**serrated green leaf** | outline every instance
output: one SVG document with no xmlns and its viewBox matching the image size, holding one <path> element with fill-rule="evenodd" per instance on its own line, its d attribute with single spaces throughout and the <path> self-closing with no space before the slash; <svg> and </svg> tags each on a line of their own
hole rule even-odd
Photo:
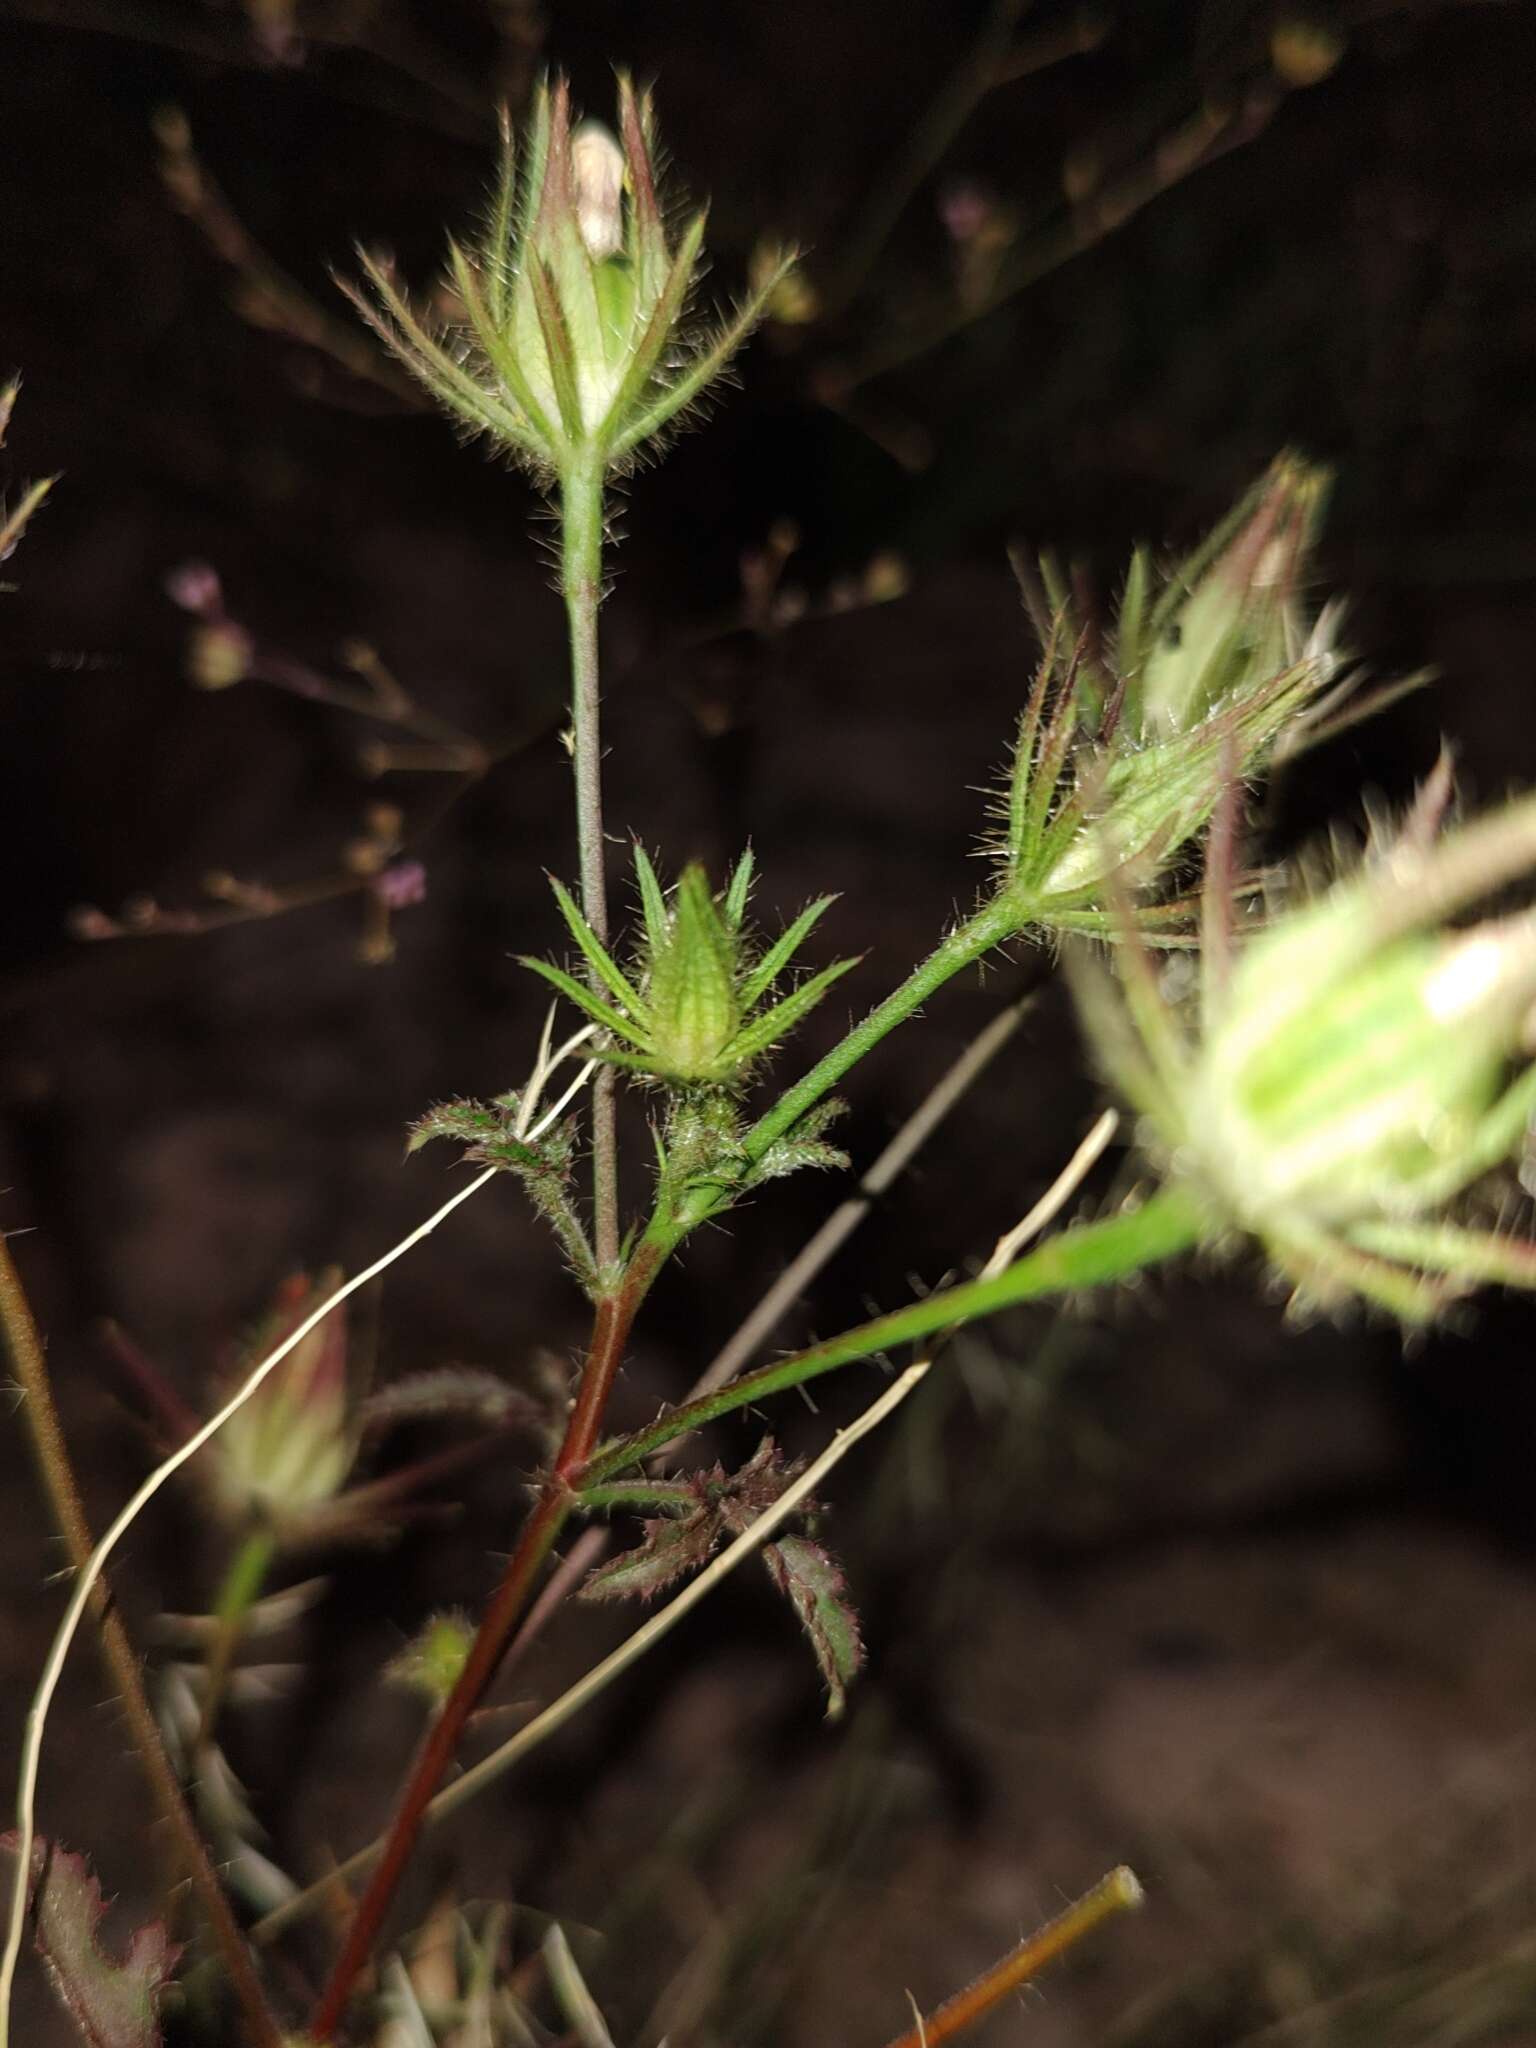
<svg viewBox="0 0 1536 2048">
<path fill-rule="evenodd" d="M 504 1130 L 512 1115 L 470 1099 L 461 1099 L 436 1105 L 408 1126 L 407 1157 L 431 1142 L 444 1138 L 471 1144 Z M 511 1098 L 510 1111 L 515 1114 L 518 1099 Z"/>
<path fill-rule="evenodd" d="M 864 1653 L 857 1617 L 846 1595 L 846 1581 L 841 1568 L 823 1546 L 804 1537 L 786 1536 L 763 1548 L 762 1557 L 776 1586 L 789 1598 L 813 1648 L 828 1692 L 827 1719 L 838 1719 L 845 1709 L 847 1689 L 862 1666 Z"/>
<path fill-rule="evenodd" d="M 642 1522 L 642 1542 L 592 1571 L 581 1588 L 580 1597 L 589 1600 L 609 1600 L 630 1597 L 649 1599 L 704 1564 L 718 1544 L 723 1528 L 723 1516 L 716 1510 L 701 1506 L 682 1516 L 652 1519 Z"/>
<path fill-rule="evenodd" d="M 806 1169 L 835 1170 L 846 1171 L 852 1165 L 849 1155 L 834 1146 L 812 1140 L 781 1139 L 769 1147 L 751 1169 L 747 1185 L 752 1186 Z"/>
<path fill-rule="evenodd" d="M 36 1949 L 59 1998 L 89 2048 L 160 2048 L 159 2002 L 180 1951 L 170 1943 L 163 1925 L 157 1920 L 135 1930 L 119 1958 L 105 1953 L 96 1938 L 104 1907 L 99 1883 L 82 1857 L 38 1840 L 33 1843 L 31 1919 Z M 12 1832 L 0 1838 L 0 1865 L 9 1888 L 17 1859 L 18 1837 Z"/>
</svg>

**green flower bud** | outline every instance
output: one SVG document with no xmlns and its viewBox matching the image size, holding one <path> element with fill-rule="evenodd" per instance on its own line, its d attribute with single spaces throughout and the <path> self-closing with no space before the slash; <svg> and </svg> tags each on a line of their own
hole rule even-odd
<svg viewBox="0 0 1536 2048">
<path fill-rule="evenodd" d="M 666 930 L 651 952 L 645 989 L 652 1022 L 652 1039 L 659 1070 L 681 1081 L 713 1081 L 729 1078 L 731 1048 L 742 1022 L 740 983 L 733 932 L 714 899 L 705 871 L 696 862 L 685 869 L 673 893 Z"/>
<path fill-rule="evenodd" d="M 485 234 L 468 245 L 449 244 L 449 279 L 463 313 L 459 322 L 438 330 L 407 298 L 384 259 L 363 257 L 371 293 L 351 293 L 365 319 L 452 416 L 473 433 L 482 433 L 542 476 L 622 467 L 700 398 L 750 332 L 791 265 L 781 256 L 757 281 L 748 301 L 726 325 L 704 335 L 690 330 L 687 306 L 702 263 L 703 212 L 670 237 L 659 203 L 650 101 L 620 76 L 618 136 L 596 121 L 573 122 L 565 81 L 537 92 L 521 164 L 505 123 L 499 180 Z"/>
<path fill-rule="evenodd" d="M 1190 560 L 1173 573 L 1161 598 L 1148 611 L 1144 632 L 1134 614 L 1127 634 L 1123 607 L 1116 663 L 1127 680 L 1130 729 L 1146 739 L 1187 731 L 1223 702 L 1260 688 L 1301 657 L 1305 638 L 1297 601 L 1319 524 L 1328 480 L 1325 472 L 1284 454 Z"/>
<path fill-rule="evenodd" d="M 1303 1297 L 1328 1302 L 1359 1294 L 1420 1320 L 1473 1280 L 1492 1277 L 1536 1285 L 1536 1256 L 1452 1221 L 1450 1207 L 1487 1175 L 1522 1152 L 1536 1103 L 1536 911 L 1514 912 L 1471 927 L 1445 928 L 1444 920 L 1536 865 L 1536 801 L 1528 799 L 1430 845 L 1412 828 L 1358 873 L 1254 935 L 1233 959 L 1214 927 L 1193 1034 L 1163 998 L 1146 956 L 1125 947 L 1119 1002 L 1101 978 L 1079 973 L 1086 1019 L 1108 1067 L 1143 1115 L 1143 1135 L 1167 1173 L 1192 1189 L 1218 1232 L 1235 1227 L 1259 1240 Z M 1207 923 L 1221 914 L 1208 885 Z"/>
<path fill-rule="evenodd" d="M 415 1637 L 389 1662 L 384 1675 L 394 1685 L 422 1696 L 435 1708 L 440 1708 L 451 1694 L 460 1677 L 474 1641 L 475 1626 L 467 1615 L 458 1610 L 433 1613 Z"/>
<path fill-rule="evenodd" d="M 1332 1229 L 1377 1215 L 1414 1215 L 1437 1205 L 1487 1168 L 1479 1137 L 1504 1098 L 1509 1070 L 1536 994 L 1536 918 L 1529 914 L 1458 933 L 1411 933 L 1375 949 L 1369 944 L 1370 893 L 1347 891 L 1258 939 L 1236 966 L 1231 989 L 1191 1080 L 1191 1124 L 1200 1132 L 1200 1149 L 1236 1201 L 1260 1219 L 1298 1209 L 1309 1224 Z M 1337 971 L 1318 968 L 1331 952 Z"/>
<path fill-rule="evenodd" d="M 753 858 L 745 854 L 725 891 L 717 899 L 701 865 L 689 865 L 668 897 L 642 848 L 634 857 L 645 929 L 632 974 L 626 974 L 599 941 L 563 885 L 552 884 L 564 918 L 592 973 L 594 988 L 549 963 L 529 958 L 523 963 L 546 979 L 610 1034 L 597 1056 L 678 1088 L 735 1088 L 854 962 L 845 959 L 814 975 L 765 1008 L 765 999 L 833 898 L 822 898 L 808 905 L 777 940 L 760 952 L 749 940 L 744 925 Z"/>
<path fill-rule="evenodd" d="M 1335 643 L 1339 606 L 1325 606 L 1309 624 L 1299 598 L 1326 485 L 1325 474 L 1289 455 L 1281 457 L 1191 557 L 1158 584 L 1146 549 L 1133 557 L 1113 631 L 1091 631 L 1080 617 L 1067 579 L 1050 557 L 1042 560 L 1039 589 L 1025 582 L 1044 643 L 1044 655 L 1021 721 L 995 843 L 1003 868 L 1000 887 L 1022 928 L 1113 934 L 1124 899 L 1151 891 L 1212 817 L 1224 788 L 1253 778 L 1330 727 L 1349 723 L 1412 682 L 1382 690 L 1369 705 L 1346 705 L 1358 679 Z M 1182 912 L 1154 899 L 1136 913 L 1141 929 L 1179 940 Z"/>
</svg>

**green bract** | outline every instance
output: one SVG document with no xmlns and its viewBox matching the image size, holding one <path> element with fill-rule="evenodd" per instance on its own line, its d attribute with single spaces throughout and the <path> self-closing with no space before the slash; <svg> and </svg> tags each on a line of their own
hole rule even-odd
<svg viewBox="0 0 1536 2048">
<path fill-rule="evenodd" d="M 1257 934 L 1236 955 L 1209 922 L 1198 1029 L 1191 1033 L 1163 998 L 1147 957 L 1126 947 L 1120 1002 L 1097 977 L 1080 976 L 1089 1026 L 1115 1079 L 1143 1116 L 1143 1133 L 1168 1174 L 1194 1191 L 1216 1228 L 1234 1225 L 1258 1239 L 1303 1298 L 1326 1303 L 1362 1295 L 1408 1320 L 1423 1320 L 1464 1289 L 1488 1279 L 1536 1287 L 1536 1252 L 1454 1218 L 1450 1206 L 1493 1170 L 1520 1154 L 1536 1103 L 1536 1065 L 1529 1059 L 1536 994 L 1536 910 L 1446 930 L 1444 920 L 1536 865 L 1536 801 L 1526 799 L 1432 845 L 1412 826 L 1357 874 Z"/>
<path fill-rule="evenodd" d="M 701 211 L 671 240 L 658 202 L 650 99 L 619 77 L 619 137 L 597 122 L 573 122 L 565 81 L 538 88 L 520 165 L 509 125 L 504 119 L 500 173 L 485 231 L 475 242 L 449 245 L 449 280 L 460 311 L 446 326 L 412 305 L 385 258 L 362 255 L 371 293 L 351 293 L 369 324 L 454 419 L 471 433 L 486 435 L 542 477 L 566 475 L 574 465 L 623 468 L 723 372 L 791 264 L 789 257 L 774 263 L 733 318 L 711 332 L 687 332 L 688 300 L 700 269 L 705 215 Z"/>
<path fill-rule="evenodd" d="M 854 961 L 843 960 L 817 973 L 765 1010 L 763 1002 L 833 898 L 824 896 L 806 907 L 778 939 L 759 954 L 748 942 L 743 927 L 753 863 L 750 853 L 743 856 L 718 901 L 700 864 L 689 865 L 667 896 L 642 848 L 634 855 L 645 931 L 632 975 L 627 975 L 599 941 L 569 893 L 557 880 L 552 885 L 567 925 L 608 1001 L 558 967 L 536 959 L 524 960 L 609 1033 L 612 1043 L 597 1056 L 675 1086 L 733 1087 L 744 1081 L 754 1063 L 792 1030 Z"/>
</svg>

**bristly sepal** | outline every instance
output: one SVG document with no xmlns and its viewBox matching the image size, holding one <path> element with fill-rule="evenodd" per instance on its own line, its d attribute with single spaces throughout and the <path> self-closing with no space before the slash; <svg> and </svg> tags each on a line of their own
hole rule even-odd
<svg viewBox="0 0 1536 2048">
<path fill-rule="evenodd" d="M 814 1652 L 827 1692 L 826 1719 L 837 1720 L 844 1714 L 848 1690 L 864 1663 L 864 1647 L 857 1615 L 848 1597 L 845 1571 L 824 1545 L 803 1536 L 789 1535 L 765 1546 L 762 1555 L 774 1584 L 789 1601 Z"/>
</svg>

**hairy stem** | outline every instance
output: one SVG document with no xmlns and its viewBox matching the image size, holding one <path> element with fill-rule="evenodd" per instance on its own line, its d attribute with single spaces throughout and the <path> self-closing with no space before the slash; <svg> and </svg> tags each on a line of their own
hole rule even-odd
<svg viewBox="0 0 1536 2048">
<path fill-rule="evenodd" d="M 1142 1903 L 1142 1889 L 1133 1872 L 1121 1865 L 1055 1918 L 1023 1941 L 964 1989 L 888 2044 L 888 2048 L 936 2048 L 965 2032 L 1111 1916 Z"/>
<path fill-rule="evenodd" d="M 837 1432 L 828 1448 L 728 1550 L 707 1566 L 671 1604 L 518 1733 L 430 1801 L 421 1816 L 422 1829 L 432 1826 L 521 1758 L 679 1619 L 747 1550 L 766 1538 L 845 1453 L 851 1443 L 899 1405 L 931 1369 L 933 1350 L 911 1365 L 849 1429 Z M 1118 1122 L 1114 1112 L 1105 1112 L 1031 1211 L 996 1244 L 981 1277 L 990 1279 L 1005 1271 L 1022 1245 L 1048 1225 L 1081 1184 L 1099 1156 Z M 387 1836 L 356 1852 L 327 1877 L 265 1916 L 253 1931 L 253 1939 L 264 1942 L 333 1893 L 334 1885 L 371 1867 L 385 1850 Z M 622 1484 L 583 1486 L 579 1498 L 583 1507 L 632 1499 L 637 1489 Z M 583 1544 L 577 1543 L 539 1600 L 542 1606 L 563 1576 L 573 1581 L 583 1575 L 573 1569 Z M 514 1651 L 524 1639 L 526 1629 L 513 1642 Z"/>
<path fill-rule="evenodd" d="M 854 1193 L 840 1203 L 784 1269 L 695 1383 L 687 1398 L 694 1399 L 732 1380 L 902 1173 L 920 1149 L 1018 1029 L 1031 999 L 1026 993 L 1000 1012 L 965 1048 L 906 1119 L 861 1178 Z"/>
<path fill-rule="evenodd" d="M 601 943 L 608 942 L 602 779 L 598 616 L 602 595 L 603 476 L 601 462 L 574 464 L 563 479 L 560 510 L 562 527 L 562 588 L 566 604 L 571 654 L 571 734 L 575 782 L 581 912 Z M 611 1274 L 618 1261 L 619 1240 L 615 1092 L 616 1070 L 604 1065 L 594 1079 L 592 1096 L 593 1200 L 594 1250 L 599 1274 Z"/>
<path fill-rule="evenodd" d="M 452 1761 L 465 1725 L 488 1689 L 544 1565 L 575 1503 L 574 1487 L 592 1454 L 635 1316 L 665 1256 L 659 1247 L 643 1244 L 627 1266 L 619 1287 L 596 1303 L 592 1337 L 566 1433 L 550 1474 L 542 1485 L 479 1628 L 462 1673 L 411 1768 L 377 1866 L 357 1910 L 310 2027 L 311 2036 L 322 2042 L 332 2038 L 374 1945 L 422 1826 L 425 1813 Z"/>
<path fill-rule="evenodd" d="M 1029 920 L 1015 898 L 999 894 L 950 932 L 908 976 L 797 1082 L 787 1089 L 744 1135 L 741 1148 L 748 1165 L 754 1164 L 839 1082 L 844 1075 L 951 979 L 994 947 L 1017 935 Z M 670 1250 L 729 1201 L 729 1193 L 706 1183 L 693 1189 L 674 1208 L 654 1216 L 646 1234 Z"/>
<path fill-rule="evenodd" d="M 1021 923 L 1019 907 L 1010 897 L 994 898 L 946 936 L 906 979 L 779 1099 L 747 1133 L 742 1145 L 750 1162 L 755 1162 L 809 1110 L 824 1098 L 851 1068 L 869 1054 L 890 1032 L 913 1015 L 928 998 L 997 945 L 1018 933 Z"/>
<path fill-rule="evenodd" d="M 599 1297 L 591 1343 L 564 1441 L 488 1608 L 462 1675 L 410 1772 L 381 1854 L 310 2028 L 319 2041 L 331 2038 L 379 1933 L 431 1802 L 468 1719 L 492 1680 L 584 1479 L 606 1479 L 691 1427 L 741 1404 L 734 1392 L 760 1377 L 670 1412 L 641 1448 L 616 1460 L 610 1452 L 595 1458 L 602 1421 L 635 1315 L 659 1269 L 684 1237 L 718 1205 L 718 1192 L 704 1187 L 674 1209 L 654 1216 L 616 1286 Z M 567 478 L 565 497 L 565 586 L 571 623 L 575 688 L 573 695 L 584 914 L 602 938 L 606 936 L 597 714 L 596 608 L 600 594 L 601 479 Z M 856 1063 L 948 980 L 1020 928 L 1018 905 L 993 900 L 957 929 L 756 1124 L 743 1142 L 749 1160 L 758 1158 Z M 594 1095 L 595 1248 L 599 1274 L 615 1270 L 617 1214 L 611 1118 L 605 1142 Z M 868 1346 L 805 1369 L 804 1379 L 886 1344 L 929 1333 L 967 1315 L 963 1302 L 958 1317 L 947 1314 L 908 1327 L 901 1317 L 919 1316 L 927 1303 L 883 1321 L 902 1325 Z M 603 1161 L 607 1160 L 613 1251 L 605 1255 Z"/>
<path fill-rule="evenodd" d="M 105 1663 L 117 1689 L 139 1762 L 156 1803 L 174 1835 L 177 1853 L 192 1882 L 241 2010 L 246 2037 L 257 2048 L 281 2048 L 282 2034 L 266 2002 L 246 1944 L 191 1813 L 145 1692 L 141 1668 L 123 1623 L 104 1586 L 98 1583 L 91 1600 Z M 94 1547 L 54 1402 L 42 1344 L 17 1270 L 0 1234 L 0 1320 L 8 1357 L 23 1392 L 23 1411 L 33 1453 L 54 1520 L 77 1572 L 88 1566 Z"/>
<path fill-rule="evenodd" d="M 1025 1302 L 1097 1286 L 1162 1261 L 1193 1245 L 1200 1233 L 1200 1212 L 1180 1189 L 1166 1186 L 1138 1208 L 1064 1230 L 1001 1272 L 948 1288 L 748 1374 L 698 1399 L 665 1411 L 654 1423 L 600 1449 L 585 1468 L 587 1484 L 605 1484 L 666 1445 L 721 1416 L 793 1388 L 844 1365 Z"/>
</svg>

